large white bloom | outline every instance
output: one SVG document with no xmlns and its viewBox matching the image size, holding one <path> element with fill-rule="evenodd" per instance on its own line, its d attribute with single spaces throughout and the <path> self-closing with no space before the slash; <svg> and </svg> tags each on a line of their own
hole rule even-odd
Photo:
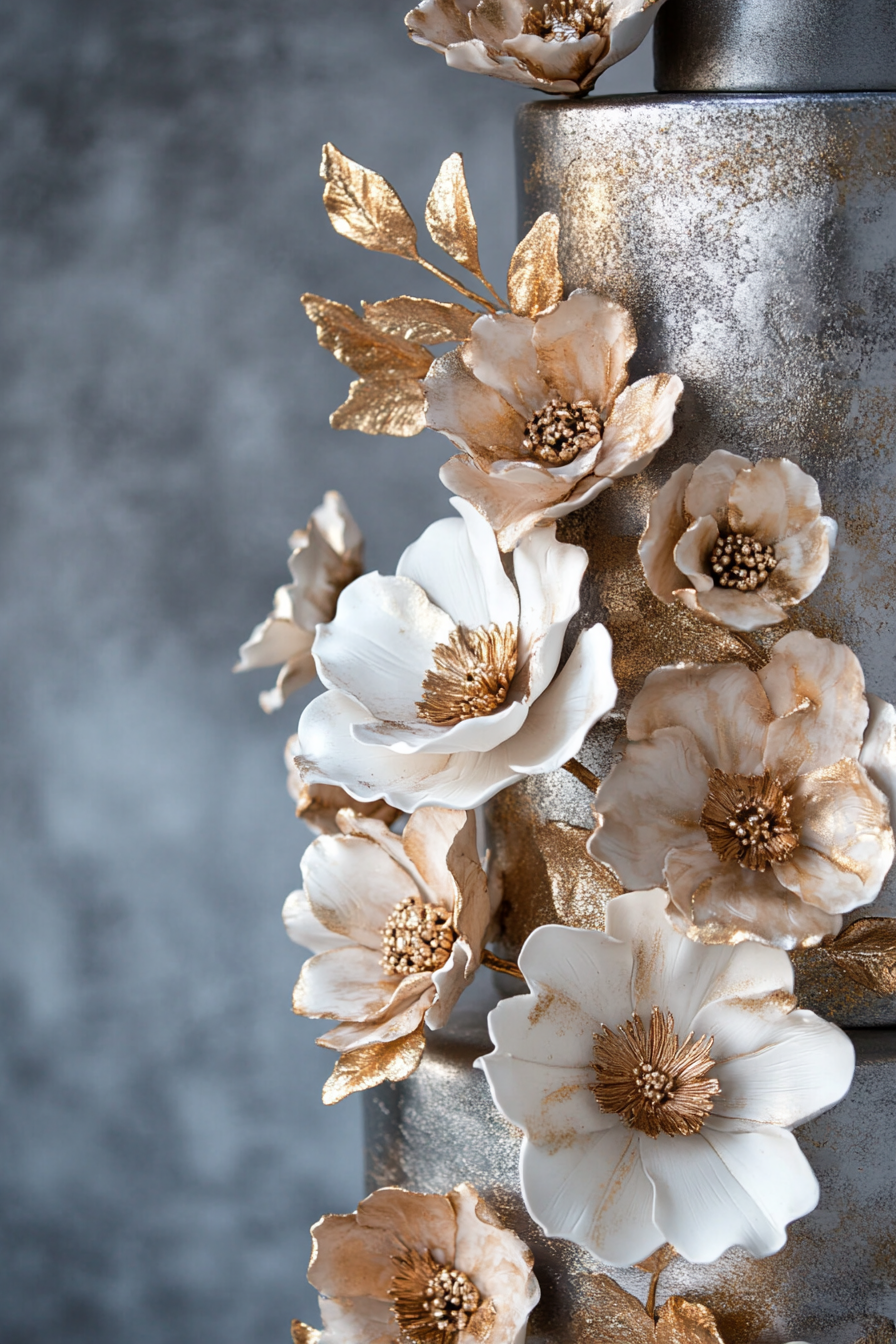
<svg viewBox="0 0 896 1344">
<path fill-rule="evenodd" d="M 475 504 L 494 527 L 502 550 L 510 550 L 530 528 L 579 509 L 620 478 L 643 471 L 672 432 L 674 411 L 684 386 L 678 377 L 660 373 L 627 386 L 627 365 L 638 344 L 631 315 L 615 302 L 583 289 L 533 317 L 502 313 L 477 319 L 468 342 L 435 360 L 425 380 L 427 424 L 445 434 L 463 452 L 444 465 L 439 476 L 447 487 Z"/>
<path fill-rule="evenodd" d="M 471 983 L 479 965 L 492 913 L 485 875 L 476 852 L 475 816 L 455 810 L 424 808 L 411 817 L 400 837 L 380 822 L 343 809 L 336 815 L 340 835 L 322 835 L 307 848 L 301 863 L 304 887 L 288 896 L 282 915 L 290 938 L 315 953 L 304 965 L 292 999 L 296 1014 L 338 1021 L 317 1043 L 343 1053 L 374 1046 L 389 1046 L 418 1032 L 417 1054 L 409 1050 L 401 1057 L 415 1068 L 423 1049 L 422 1022 L 434 1029 L 444 1026 L 461 993 Z M 338 1068 L 333 1085 L 324 1088 L 324 1101 L 338 1100 L 349 1092 L 381 1082 L 383 1074 L 372 1066 L 383 1053 L 367 1051 L 367 1067 L 352 1074 L 352 1086 L 343 1086 L 348 1071 Z"/>
<path fill-rule="evenodd" d="M 845 1033 L 808 1011 L 794 1011 L 792 966 L 786 952 L 753 943 L 707 947 L 677 933 L 664 914 L 667 893 L 657 890 L 617 896 L 608 905 L 607 933 L 549 925 L 535 930 L 522 949 L 519 963 L 532 992 L 502 1002 L 488 1017 L 494 1052 L 480 1061 L 501 1114 L 524 1130 L 520 1169 L 523 1200 L 546 1234 L 572 1240 L 612 1265 L 640 1262 L 667 1241 L 691 1262 L 710 1263 L 735 1244 L 763 1257 L 784 1246 L 787 1224 L 816 1207 L 819 1186 L 790 1129 L 829 1108 L 847 1092 L 854 1071 L 854 1050 Z"/>
<path fill-rule="evenodd" d="M 411 1338 L 425 1344 L 447 1339 L 458 1344 L 524 1344 L 527 1318 L 540 1299 L 540 1289 L 532 1271 L 533 1257 L 525 1243 L 502 1223 L 473 1187 L 465 1183 L 444 1195 L 412 1193 L 395 1187 L 381 1188 L 360 1203 L 355 1215 L 327 1215 L 312 1227 L 313 1249 L 307 1277 L 320 1294 L 323 1334 L 294 1322 L 294 1338 L 328 1344 L 403 1344 Z M 460 1304 L 453 1308 L 449 1299 L 436 1306 L 446 1287 L 455 1290 Z M 439 1329 L 434 1309 L 445 1310 L 452 1329 Z"/>
<path fill-rule="evenodd" d="M 626 753 L 598 789 L 594 804 L 597 827 L 587 846 L 593 857 L 611 866 L 629 890 L 666 883 L 683 928 L 708 942 L 750 937 L 788 948 L 813 945 L 841 928 L 842 915 L 875 899 L 896 853 L 888 798 L 893 792 L 893 710 L 878 700 L 870 723 L 862 669 L 850 649 L 799 630 L 777 641 L 768 664 L 755 673 L 741 663 L 664 667 L 650 674 L 628 712 Z"/>
<path fill-rule="evenodd" d="M 405 17 L 411 39 L 444 54 L 449 66 L 475 73 L 488 74 L 551 94 L 574 95 L 589 91 L 601 73 L 635 49 L 647 35 L 663 0 L 542 0 L 541 4 L 524 0 L 425 0 Z"/>
<path fill-rule="evenodd" d="M 260 705 L 268 714 L 281 707 L 288 696 L 311 680 L 316 673 L 311 652 L 316 625 L 332 618 L 339 592 L 362 571 L 363 538 L 339 492 L 328 490 L 321 505 L 314 510 L 305 530 L 297 529 L 290 538 L 292 553 L 288 562 L 293 583 L 280 587 L 275 593 L 273 610 L 240 648 L 240 658 L 233 671 L 241 672 L 281 664 L 275 687 L 259 696 Z"/>
<path fill-rule="evenodd" d="M 306 779 L 337 783 L 361 801 L 384 796 L 391 805 L 409 812 L 425 804 L 471 809 L 522 777 L 556 769 L 577 753 L 589 729 L 615 702 L 610 636 L 601 624 L 582 632 L 562 670 L 558 671 L 566 628 L 579 606 L 579 585 L 588 560 L 585 550 L 557 542 L 552 526 L 529 534 L 513 555 L 513 581 L 505 572 L 493 533 L 486 520 L 468 503 L 454 499 L 460 517 L 436 522 L 402 554 L 396 577 L 369 573 L 343 590 L 333 622 L 319 629 L 313 651 L 321 680 L 329 690 L 306 707 L 299 725 L 299 769 Z"/>
</svg>

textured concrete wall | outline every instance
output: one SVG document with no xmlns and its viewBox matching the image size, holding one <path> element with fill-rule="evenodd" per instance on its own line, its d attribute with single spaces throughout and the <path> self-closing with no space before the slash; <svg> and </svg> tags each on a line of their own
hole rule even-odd
<svg viewBox="0 0 896 1344">
<path fill-rule="evenodd" d="M 516 236 L 511 121 L 522 96 L 508 86 L 447 71 L 438 58 L 407 43 L 398 0 L 0 0 L 0 451 L 2 455 L 2 829 L 0 1217 L 0 1339 L 10 1344 L 64 1337 L 68 1344 L 226 1344 L 286 1340 L 291 1314 L 317 1319 L 304 1276 L 313 1219 L 352 1207 L 361 1190 L 360 1109 L 354 1101 L 325 1112 L 318 1095 L 330 1061 L 288 1006 L 301 955 L 283 936 L 278 914 L 308 838 L 284 794 L 280 752 L 301 705 L 266 720 L 254 702 L 265 680 L 229 676 L 235 652 L 286 575 L 287 538 L 331 485 L 343 490 L 367 535 L 369 565 L 390 570 L 404 544 L 447 507 L 435 472 L 446 451 L 435 435 L 402 443 L 330 431 L 326 417 L 348 387 L 349 375 L 317 347 L 298 300 L 306 288 L 348 301 L 386 297 L 420 283 L 408 264 L 363 253 L 331 232 L 320 204 L 319 148 L 325 138 L 387 174 L 418 215 L 442 158 L 463 148 L 482 229 L 485 270 L 500 275 Z M 649 50 L 606 78 L 607 92 L 649 88 Z"/>
</svg>

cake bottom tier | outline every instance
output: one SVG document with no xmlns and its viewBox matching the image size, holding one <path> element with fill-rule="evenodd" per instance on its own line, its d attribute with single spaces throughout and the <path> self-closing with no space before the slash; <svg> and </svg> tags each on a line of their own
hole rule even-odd
<svg viewBox="0 0 896 1344">
<path fill-rule="evenodd" d="M 657 1302 L 674 1293 L 705 1304 L 715 1313 L 725 1344 L 781 1344 L 798 1339 L 815 1344 L 852 1344 L 873 1335 L 876 1341 L 891 1338 L 887 1327 L 896 1315 L 896 1030 L 858 1030 L 850 1033 L 858 1052 L 854 1086 L 840 1105 L 795 1132 L 820 1181 L 821 1199 L 814 1213 L 792 1225 L 785 1248 L 761 1261 L 736 1248 L 710 1265 L 692 1265 L 677 1258 L 662 1276 Z M 430 1040 L 419 1071 L 404 1083 L 384 1085 L 365 1094 L 366 1160 L 369 1189 L 391 1184 L 422 1192 L 444 1192 L 463 1180 L 470 1181 L 532 1249 L 543 1297 L 530 1322 L 528 1344 L 585 1344 L 601 1337 L 596 1329 L 594 1275 L 603 1271 L 644 1301 L 648 1276 L 636 1269 L 608 1269 L 572 1243 L 545 1237 L 529 1217 L 519 1193 L 518 1169 L 521 1132 L 495 1110 L 484 1075 L 472 1068 L 475 1059 L 492 1048 L 481 1016 L 459 1014 L 450 1027 Z"/>
</svg>

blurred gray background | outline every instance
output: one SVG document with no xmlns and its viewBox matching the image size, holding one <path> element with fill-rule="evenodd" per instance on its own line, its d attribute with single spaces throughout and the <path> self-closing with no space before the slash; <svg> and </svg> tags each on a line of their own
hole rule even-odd
<svg viewBox="0 0 896 1344">
<path fill-rule="evenodd" d="M 442 158 L 464 151 L 487 273 L 501 277 L 516 238 L 511 126 L 521 90 L 455 72 L 405 38 L 401 0 L 0 0 L 0 450 L 2 454 L 2 845 L 0 1211 L 0 1339 L 6 1344 L 61 1338 L 68 1344 L 286 1344 L 292 1315 L 318 1320 L 306 1276 L 310 1224 L 325 1211 L 349 1212 L 361 1193 L 362 1136 L 357 1098 L 325 1110 L 318 1099 L 333 1056 L 314 1047 L 315 1026 L 290 1015 L 290 992 L 303 955 L 283 935 L 279 912 L 309 838 L 284 791 L 281 750 L 302 708 L 299 697 L 269 720 L 255 700 L 269 679 L 229 674 L 238 647 L 286 577 L 287 539 L 331 486 L 342 490 L 368 538 L 367 565 L 389 572 L 406 544 L 447 508 L 436 470 L 449 450 L 434 434 L 403 442 L 329 430 L 327 416 L 343 397 L 351 375 L 318 347 L 298 300 L 306 288 L 354 304 L 406 291 L 439 294 L 410 264 L 364 252 L 331 232 L 320 202 L 319 156 L 324 139 L 388 176 L 418 218 Z M 606 93 L 650 89 L 650 50 L 643 49 L 601 81 Z"/>
</svg>

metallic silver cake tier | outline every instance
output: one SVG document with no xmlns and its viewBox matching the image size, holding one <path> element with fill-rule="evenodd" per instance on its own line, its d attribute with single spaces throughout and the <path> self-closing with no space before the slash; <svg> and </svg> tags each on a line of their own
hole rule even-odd
<svg viewBox="0 0 896 1344">
<path fill-rule="evenodd" d="M 796 1339 L 816 1344 L 855 1344 L 895 1316 L 894 1251 L 896 1244 L 896 1145 L 892 1139 L 896 1110 L 896 1032 L 852 1032 L 858 1055 L 854 1088 L 837 1108 L 796 1131 L 819 1180 L 822 1195 L 817 1211 L 792 1226 L 786 1246 L 778 1254 L 759 1261 L 735 1249 L 708 1267 L 676 1260 L 662 1277 L 658 1301 L 673 1293 L 707 1304 L 716 1315 L 725 1344 L 781 1344 Z M 384 1085 L 364 1095 L 368 1187 L 396 1184 L 418 1191 L 443 1192 L 462 1180 L 470 1181 L 532 1248 L 543 1297 L 531 1320 L 528 1344 L 587 1344 L 593 1337 L 593 1275 L 603 1270 L 644 1301 L 648 1276 L 634 1269 L 608 1270 L 571 1243 L 543 1237 L 520 1200 L 518 1172 L 520 1132 L 494 1109 L 484 1076 L 472 1068 L 473 1060 L 491 1048 L 482 1024 L 459 1013 L 449 1029 L 430 1038 L 420 1070 L 404 1083 Z"/>
<path fill-rule="evenodd" d="M 632 697 L 651 668 L 668 663 L 745 657 L 742 645 L 679 609 L 664 607 L 647 589 L 636 553 L 652 495 L 675 468 L 722 447 L 751 457 L 788 455 L 819 480 L 824 509 L 841 527 L 829 571 L 815 594 L 795 610 L 795 624 L 849 645 L 861 659 L 870 692 L 896 699 L 896 96 L 884 94 L 608 98 L 579 103 L 529 103 L 518 115 L 518 144 L 523 224 L 553 210 L 561 220 L 561 266 L 569 289 L 588 285 L 631 308 L 640 339 L 631 377 L 666 371 L 680 375 L 686 385 L 673 436 L 643 475 L 621 482 L 560 523 L 560 537 L 588 548 L 591 563 L 583 585 L 583 609 L 570 635 L 600 619 L 611 629 L 620 697 L 617 714 L 592 734 L 580 757 L 600 776 L 606 773 Z M 507 899 L 504 943 L 513 952 L 533 927 L 546 922 L 601 925 L 604 900 L 619 889 L 580 857 L 590 821 L 590 794 L 576 779 L 562 772 L 532 779 L 498 797 L 490 808 L 491 842 Z M 847 1025 L 896 1024 L 896 998 L 878 998 L 835 971 L 823 952 L 796 957 L 801 1002 Z M 878 900 L 857 915 L 896 915 L 896 876 L 892 875 Z"/>
</svg>

